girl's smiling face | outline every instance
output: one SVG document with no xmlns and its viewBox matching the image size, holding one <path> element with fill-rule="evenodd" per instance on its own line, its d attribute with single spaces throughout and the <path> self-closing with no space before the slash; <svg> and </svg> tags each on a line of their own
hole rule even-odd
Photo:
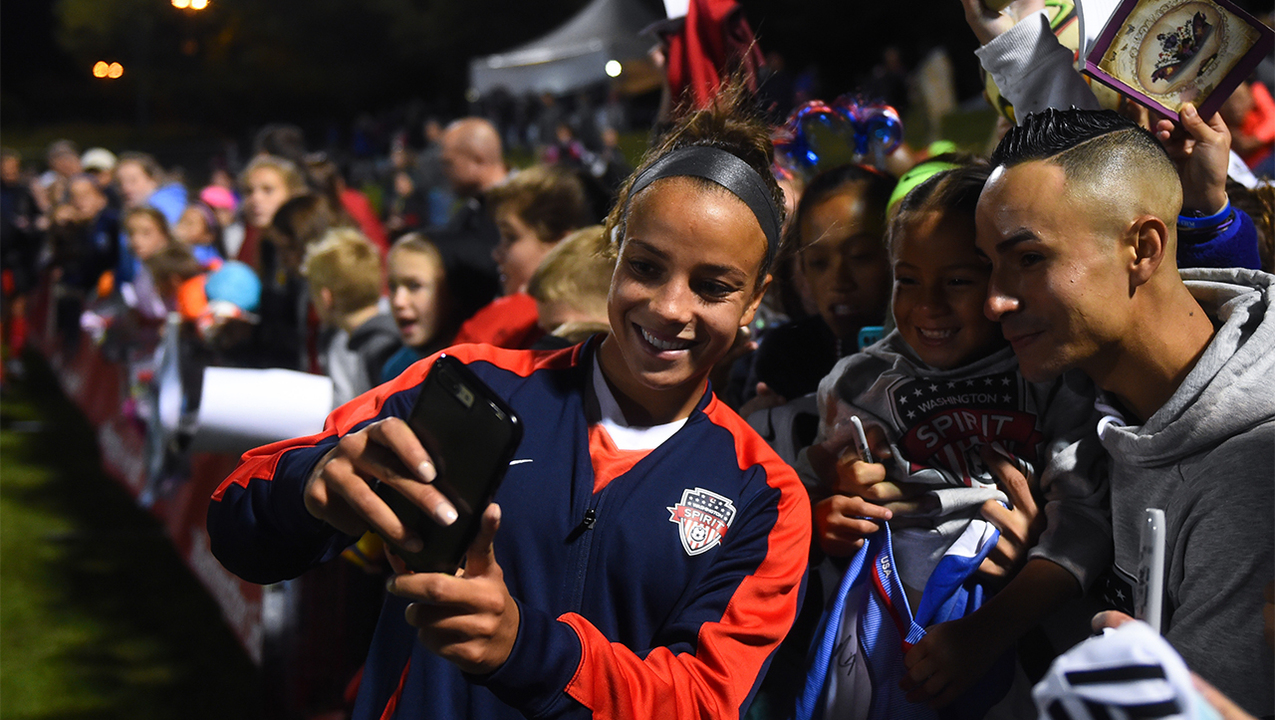
<svg viewBox="0 0 1275 720">
<path fill-rule="evenodd" d="M 630 422 L 641 424 L 667 422 L 687 416 L 701 398 L 703 379 L 734 343 L 739 328 L 750 323 L 770 278 L 758 284 L 758 274 L 768 241 L 748 206 L 727 190 L 684 177 L 670 177 L 655 182 L 632 199 L 608 300 L 608 311 L 612 332 L 600 349 L 601 366 Z"/>
<path fill-rule="evenodd" d="M 975 252 L 973 219 L 957 213 L 930 212 L 919 216 L 902 228 L 893 244 L 894 285 L 893 312 L 900 335 L 926 364 L 940 370 L 954 369 L 986 356 L 1005 344 L 998 325 L 985 316 L 983 310 L 991 268 Z"/>
</svg>

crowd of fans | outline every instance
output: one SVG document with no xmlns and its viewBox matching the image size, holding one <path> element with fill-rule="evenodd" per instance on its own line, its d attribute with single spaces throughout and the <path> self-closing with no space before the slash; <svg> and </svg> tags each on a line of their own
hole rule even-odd
<svg viewBox="0 0 1275 720">
<path fill-rule="evenodd" d="M 990 192 L 1007 208 L 1025 208 L 1052 192 L 1047 174 L 1029 178 L 1036 160 L 1066 156 L 1067 184 L 1088 172 L 1097 178 L 1084 203 L 1137 202 L 1141 232 L 1171 236 L 1162 272 L 1136 269 L 1147 239 L 1130 250 L 1130 274 L 1171 308 L 1187 306 L 1176 268 L 1226 268 L 1183 275 L 1224 295 L 1223 284 L 1269 285 L 1275 229 L 1275 112 L 1268 61 L 1209 119 L 1187 107 L 1175 123 L 1126 100 L 1108 113 L 1069 62 L 1049 65 L 1059 44 L 1041 13 L 997 14 L 965 1 L 982 63 L 1005 93 L 991 156 L 928 150 L 907 138 L 881 167 L 859 162 L 801 172 L 772 155 L 765 181 L 783 189 L 773 238 L 754 198 L 704 170 L 660 170 L 687 153 L 686 136 L 751 162 L 737 137 L 677 117 L 651 134 L 659 143 L 636 174 L 618 147 L 627 117 L 619 97 L 568 116 L 546 95 L 533 133 L 517 132 L 499 102 L 491 115 L 425 122 L 423 149 L 393 143 L 371 194 L 288 124 L 263 128 L 243 169 L 198 188 L 173 181 L 150 154 L 53 142 L 41 165 L 6 148 L 2 155 L 5 372 L 20 374 L 26 299 L 40 282 L 51 283 L 58 332 L 71 349 L 85 332 L 140 377 L 163 328 L 178 328 L 196 363 L 299 370 L 331 377 L 336 407 L 372 391 L 380 402 L 419 381 L 418 361 L 464 343 L 543 352 L 587 343 L 611 389 L 583 393 L 588 403 L 615 404 L 621 427 L 605 461 L 588 441 L 595 472 L 655 450 L 619 441 L 664 425 L 653 404 L 624 404 L 638 377 L 607 369 L 607 352 L 628 342 L 671 353 L 684 341 L 642 329 L 623 299 L 678 272 L 706 273 L 669 249 L 628 242 L 634 225 L 658 238 L 669 212 L 691 226 L 714 206 L 690 175 L 720 183 L 751 207 L 768 248 L 760 273 L 702 280 L 698 302 L 709 307 L 743 292 L 737 334 L 717 343 L 702 368 L 719 400 L 748 421 L 784 463 L 768 468 L 778 504 L 729 532 L 786 535 L 796 477 L 814 509 L 804 607 L 770 621 L 796 625 L 787 640 L 758 631 L 750 656 L 737 616 L 700 608 L 689 594 L 666 607 L 725 630 L 636 629 L 610 616 L 565 620 L 580 638 L 574 650 L 524 603 L 518 644 L 496 663 L 458 659 L 419 609 L 407 621 L 466 674 L 452 686 L 389 664 L 379 629 L 359 716 L 377 716 L 404 692 L 448 692 L 448 708 L 512 705 L 527 713 L 568 712 L 577 705 L 657 711 L 660 682 L 633 668 L 659 662 L 652 647 L 695 655 L 711 668 L 655 669 L 696 699 L 686 710 L 790 716 L 898 717 L 903 707 L 956 704 L 967 717 L 1020 717 L 1014 691 L 1089 631 L 1065 616 L 1078 597 L 1124 597 L 1132 581 L 1111 578 L 1112 557 L 1128 571 L 1130 509 L 1133 471 L 1106 431 L 1149 421 L 1184 381 L 1202 349 L 1155 398 L 1120 383 L 1118 361 L 1072 364 L 1060 372 L 999 324 L 1009 313 L 1006 263 L 1028 268 L 1053 250 L 1009 256 L 1024 231 L 986 207 Z M 1266 528 L 1226 530 L 1236 552 L 1254 555 L 1239 581 L 1207 574 L 1222 558 L 1191 555 L 1223 546 L 1190 537 L 1190 519 L 1178 535 L 1165 635 L 1190 666 L 1256 716 L 1272 714 L 1270 617 L 1263 642 L 1260 591 L 1272 578 L 1270 432 L 1264 432 L 1265 456 L 1243 488 Z M 936 407 L 950 401 L 938 388 L 994 381 L 1012 389 L 987 413 L 901 415 L 909 392 Z M 1210 318 L 1165 315 L 1150 324 L 1223 336 L 1237 305 Z M 554 364 L 477 351 L 457 351 L 526 377 Z M 564 690 L 532 671 L 539 650 L 549 674 L 581 661 L 594 667 Z M 345 523 L 307 494 L 310 513 L 355 538 L 377 523 Z M 505 149 L 513 138 L 536 148 L 530 167 L 510 167 Z M 618 622 L 612 642 L 644 656 L 607 656 L 594 636 Z M 1062 282 L 1103 288 L 1097 265 L 1078 266 Z M 512 566 L 514 593 L 557 607 Z M 741 677 L 703 657 L 706 651 L 741 653 Z M 899 566 L 872 593 L 865 579 L 883 557 Z M 869 425 L 866 448 L 851 451 L 852 416 Z M 375 558 L 377 535 L 369 533 L 346 557 Z M 1228 608 L 1199 599 L 1223 586 L 1238 594 Z M 275 571 L 238 557 L 227 564 L 265 579 Z M 424 589 L 396 579 L 390 590 L 419 602 Z M 1269 321 L 1233 331 L 1270 343 Z M 1271 401 L 1271 377 L 1239 385 Z M 699 410 L 741 438 L 751 432 L 721 419 L 713 406 Z M 256 483 L 257 458 L 227 485 Z M 456 700 L 468 681 L 497 695 Z M 700 455 L 683 461 L 695 468 L 718 450 L 707 436 Z M 1189 493 L 1199 468 L 1172 469 Z M 527 530 L 507 503 L 507 536 Z M 357 428 L 349 406 L 333 416 L 349 433 Z M 728 582 L 762 582 L 751 564 Z M 842 619 L 853 604 L 876 624 Z M 761 456 L 740 438 L 737 461 Z M 224 546 L 231 519 L 209 528 Z M 1156 188 L 1181 185 L 1177 206 Z"/>
</svg>

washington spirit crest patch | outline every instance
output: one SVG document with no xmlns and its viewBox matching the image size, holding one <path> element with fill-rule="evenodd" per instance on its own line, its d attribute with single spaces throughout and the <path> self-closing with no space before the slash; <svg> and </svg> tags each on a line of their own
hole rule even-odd
<svg viewBox="0 0 1275 720">
<path fill-rule="evenodd" d="M 700 554 L 718 545 L 724 537 L 736 514 L 736 509 L 730 499 L 699 487 L 692 489 L 685 489 L 680 503 L 675 506 L 666 508 L 671 512 L 670 522 L 678 523 L 681 542 L 688 555 L 693 556 Z"/>
</svg>

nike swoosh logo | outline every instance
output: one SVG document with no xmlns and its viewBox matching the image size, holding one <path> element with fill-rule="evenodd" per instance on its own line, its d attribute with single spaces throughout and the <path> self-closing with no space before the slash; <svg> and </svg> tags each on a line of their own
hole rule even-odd
<svg viewBox="0 0 1275 720">
<path fill-rule="evenodd" d="M 529 463 L 533 462 L 533 459 L 518 459 L 510 461 L 509 465 L 511 466 L 520 464 Z"/>
</svg>

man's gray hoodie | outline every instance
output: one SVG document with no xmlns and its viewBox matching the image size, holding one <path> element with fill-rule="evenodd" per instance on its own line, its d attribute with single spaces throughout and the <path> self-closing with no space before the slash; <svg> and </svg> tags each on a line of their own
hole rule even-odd
<svg viewBox="0 0 1275 720">
<path fill-rule="evenodd" d="M 1194 670 L 1257 717 L 1275 713 L 1275 665 L 1263 635 L 1263 590 L 1275 577 L 1275 345 L 1275 276 L 1253 271 L 1233 270 L 1183 270 L 1182 276 L 1217 328 L 1209 346 L 1172 397 L 1141 426 L 1127 426 L 1116 411 L 1099 423 L 1099 439 L 1111 456 L 1111 494 L 1116 576 L 1124 580 L 1111 586 L 1116 596 L 1128 593 L 1138 573 L 1140 531 L 1145 508 L 1159 508 L 1165 511 L 1167 530 L 1163 632 Z"/>
</svg>

